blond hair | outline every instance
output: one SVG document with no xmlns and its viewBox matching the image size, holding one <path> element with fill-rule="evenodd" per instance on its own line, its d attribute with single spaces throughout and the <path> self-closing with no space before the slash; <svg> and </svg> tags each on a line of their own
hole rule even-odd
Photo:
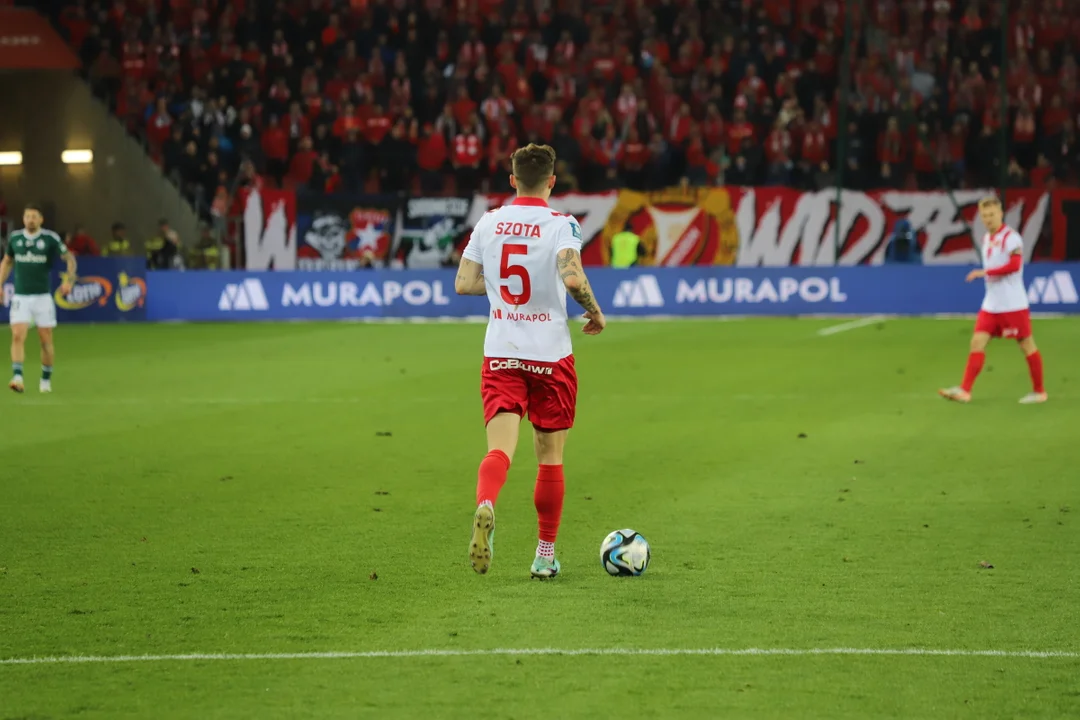
<svg viewBox="0 0 1080 720">
<path fill-rule="evenodd" d="M 1001 199 L 992 195 L 984 197 L 979 201 L 978 205 L 980 209 L 988 207 L 1002 207 Z"/>
</svg>

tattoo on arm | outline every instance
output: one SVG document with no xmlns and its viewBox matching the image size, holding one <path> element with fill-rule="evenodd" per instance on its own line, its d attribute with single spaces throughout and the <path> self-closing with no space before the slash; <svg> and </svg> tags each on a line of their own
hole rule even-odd
<svg viewBox="0 0 1080 720">
<path fill-rule="evenodd" d="M 455 282 L 455 287 L 460 294 L 475 295 L 482 295 L 486 294 L 486 288 L 482 265 L 463 259 L 458 270 Z"/>
<path fill-rule="evenodd" d="M 575 300 L 588 312 L 596 313 L 600 311 L 599 305 L 597 304 L 587 281 L 582 287 L 573 289 L 570 293 Z"/>
<path fill-rule="evenodd" d="M 569 278 L 576 277 L 578 281 L 567 288 L 570 295 L 588 312 L 599 312 L 600 308 L 594 297 L 590 284 L 579 262 L 579 256 L 576 251 L 567 249 L 557 255 L 557 266 L 560 271 L 560 277 L 565 283 Z"/>
</svg>

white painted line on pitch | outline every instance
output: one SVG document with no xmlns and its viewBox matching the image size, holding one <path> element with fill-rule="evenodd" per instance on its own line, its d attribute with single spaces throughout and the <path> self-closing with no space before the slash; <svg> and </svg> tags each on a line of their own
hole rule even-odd
<svg viewBox="0 0 1080 720">
<path fill-rule="evenodd" d="M 828 336 L 843 332 L 868 326 L 877 323 L 884 322 L 887 318 L 881 314 L 860 319 L 820 329 L 817 333 L 820 336 Z"/>
<path fill-rule="evenodd" d="M 96 664 L 109 663 L 229 661 L 288 660 L 325 660 L 342 659 L 504 656 L 823 656 L 930 656 L 1020 658 L 1080 658 L 1080 652 L 1065 650 L 975 650 L 919 648 L 738 648 L 601 648 L 579 649 L 539 648 L 502 648 L 471 650 L 436 649 L 383 651 L 269 653 L 198 653 L 157 655 L 65 656 L 14 658 L 0 659 L 0 665 Z"/>
</svg>

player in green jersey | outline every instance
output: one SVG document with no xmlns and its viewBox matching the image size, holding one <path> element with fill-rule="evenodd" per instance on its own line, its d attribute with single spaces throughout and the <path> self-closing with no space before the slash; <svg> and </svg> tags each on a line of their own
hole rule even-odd
<svg viewBox="0 0 1080 720">
<path fill-rule="evenodd" d="M 24 228 L 11 233 L 5 254 L 0 264 L 0 289 L 14 269 L 14 292 L 10 307 L 10 321 L 12 332 L 11 352 L 13 376 L 8 388 L 19 393 L 24 391 L 23 370 L 26 338 L 31 324 L 36 325 L 41 345 L 42 372 L 39 389 L 43 393 L 51 392 L 51 378 L 54 360 L 53 329 L 56 325 L 56 309 L 50 286 L 50 272 L 57 259 L 63 259 L 67 266 L 60 292 L 65 296 L 71 292 L 76 275 L 76 260 L 56 233 L 42 227 L 43 215 L 37 206 L 27 206 L 23 213 Z"/>
</svg>

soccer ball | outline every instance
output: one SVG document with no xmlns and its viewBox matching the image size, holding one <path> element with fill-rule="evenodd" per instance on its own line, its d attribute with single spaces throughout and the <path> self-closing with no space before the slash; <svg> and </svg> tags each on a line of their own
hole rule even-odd
<svg viewBox="0 0 1080 720">
<path fill-rule="evenodd" d="M 624 529 L 612 532 L 603 540 L 600 551 L 600 559 L 603 567 L 611 576 L 638 576 L 643 574 L 647 568 L 651 557 L 650 545 L 645 538 L 632 529 Z"/>
</svg>

